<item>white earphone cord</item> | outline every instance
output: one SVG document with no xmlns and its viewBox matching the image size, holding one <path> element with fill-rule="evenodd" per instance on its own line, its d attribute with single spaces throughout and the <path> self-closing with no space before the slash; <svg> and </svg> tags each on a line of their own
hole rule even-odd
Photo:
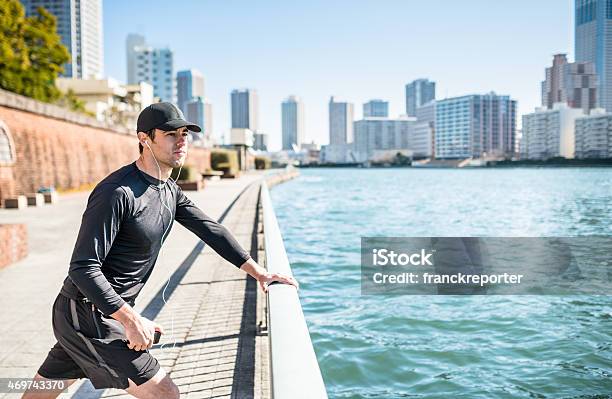
<svg viewBox="0 0 612 399">
<path fill-rule="evenodd" d="M 160 201 L 163 207 L 167 209 L 169 213 L 170 219 L 172 221 L 172 212 L 169 205 L 168 201 L 164 202 L 161 195 L 161 191 L 163 189 L 165 195 L 165 185 L 160 183 L 161 184 L 158 186 L 159 190 Z M 172 348 L 174 349 L 176 345 L 176 338 L 174 334 L 174 312 L 171 312 L 171 332 L 170 339 L 173 340 L 173 344 Z M 161 169 L 157 160 L 152 150 L 147 141 L 145 141 L 145 145 L 149 148 L 157 166 L 159 174 L 159 180 L 162 182 Z M 170 284 L 171 274 L 168 279 L 162 292 L 162 299 L 165 305 L 169 304 L 168 303 L 165 297 L 166 290 Z M 160 249 L 163 244 L 164 238 L 171 224 L 170 221 L 162 235 L 160 242 Z M 182 165 L 181 164 L 178 174 L 174 180 L 170 175 L 169 179 L 175 182 L 177 181 L 182 169 Z M 167 343 L 163 343 L 159 348 L 163 350 L 166 344 Z M 160 213 L 162 217 L 162 229 L 163 227 L 163 213 Z"/>
</svg>

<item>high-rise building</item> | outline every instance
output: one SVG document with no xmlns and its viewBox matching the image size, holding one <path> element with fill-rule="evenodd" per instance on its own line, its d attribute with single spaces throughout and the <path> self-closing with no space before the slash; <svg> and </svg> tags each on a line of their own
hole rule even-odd
<svg viewBox="0 0 612 399">
<path fill-rule="evenodd" d="M 425 104 L 435 99 L 435 82 L 424 79 L 417 79 L 405 86 L 406 104 L 406 114 L 409 116 L 416 116 L 416 109 Z"/>
<path fill-rule="evenodd" d="M 493 93 L 482 95 L 469 95 L 436 101 L 435 124 L 435 157 L 452 159 L 473 157 L 477 158 L 487 156 L 514 156 L 516 145 L 516 101 L 507 96 L 500 96 Z"/>
<path fill-rule="evenodd" d="M 281 108 L 282 112 L 282 150 L 292 150 L 294 145 L 299 148 L 304 138 L 304 109 L 303 104 L 297 96 L 289 96 L 286 100 L 282 102 Z"/>
<path fill-rule="evenodd" d="M 258 131 L 258 100 L 256 91 L 252 89 L 244 89 L 242 90 L 233 90 L 231 93 L 231 106 L 232 128 L 237 128 L 248 129 L 252 131 Z"/>
<path fill-rule="evenodd" d="M 433 125 L 427 122 L 417 122 L 412 126 L 412 132 L 410 136 L 410 148 L 413 152 L 413 156 L 416 158 L 431 158 L 434 153 L 434 130 Z"/>
<path fill-rule="evenodd" d="M 198 126 L 202 127 L 205 134 L 207 133 L 205 127 L 205 104 L 202 97 L 196 97 L 191 100 L 185 103 L 185 116 L 188 121 L 196 123 Z"/>
<path fill-rule="evenodd" d="M 353 128 L 354 112 L 352 103 L 344 102 L 337 102 L 332 95 L 329 104 L 329 125 L 330 145 L 353 143 Z"/>
<path fill-rule="evenodd" d="M 64 65 L 64 71 L 60 76 L 82 79 L 102 79 L 104 72 L 102 5 L 102 0 L 21 0 L 24 6 L 25 11 L 28 16 L 35 14 L 38 7 L 42 7 L 57 17 L 57 31 L 61 38 L 62 44 L 66 46 L 71 57 L 70 61 Z"/>
<path fill-rule="evenodd" d="M 190 69 L 187 70 L 178 71 L 176 80 L 177 82 L 177 104 L 182 111 L 186 113 L 186 103 L 197 97 L 204 97 L 204 77 L 197 69 Z"/>
<path fill-rule="evenodd" d="M 612 158 L 612 114 L 603 112 L 603 110 L 595 110 L 588 116 L 579 117 L 575 121 L 575 158 Z"/>
<path fill-rule="evenodd" d="M 212 104 L 203 98 L 198 96 L 193 98 L 185 104 L 186 111 L 184 113 L 187 120 L 195 123 L 202 127 L 202 133 L 206 139 L 212 139 L 213 132 L 212 109 Z"/>
<path fill-rule="evenodd" d="M 595 66 L 595 71 L 597 75 L 597 104 L 608 111 L 612 111 L 612 5 L 609 0 L 575 0 L 575 56 L 576 62 L 592 62 Z"/>
<path fill-rule="evenodd" d="M 126 47 L 128 79 L 128 84 L 136 84 L 142 81 L 147 82 L 153 86 L 154 90 L 154 96 L 158 97 L 161 101 L 176 102 L 176 83 L 174 74 L 173 53 L 169 48 L 156 48 L 146 45 L 144 37 L 136 34 L 129 34 L 126 40 Z"/>
<path fill-rule="evenodd" d="M 143 63 L 141 59 L 139 62 L 136 51 L 136 48 L 143 48 L 147 46 L 145 40 L 144 36 L 133 33 L 127 35 L 126 42 L 126 53 L 127 75 L 127 80 L 128 84 L 136 84 L 145 79 L 139 73 L 140 66 L 139 68 L 138 65 Z"/>
<path fill-rule="evenodd" d="M 259 132 L 254 134 L 254 140 L 253 149 L 256 150 L 263 151 L 267 151 L 268 149 L 268 137 L 267 133 Z"/>
<path fill-rule="evenodd" d="M 363 105 L 363 117 L 388 117 L 388 103 L 389 102 L 377 99 L 373 99 Z"/>
<path fill-rule="evenodd" d="M 416 109 L 416 114 L 417 122 L 413 130 L 412 148 L 414 152 L 414 157 L 433 157 L 435 153 L 435 119 L 436 101 L 432 100 Z"/>
<path fill-rule="evenodd" d="M 528 159 L 546 159 L 561 156 L 567 158 L 574 158 L 575 148 L 575 123 L 576 119 L 584 114 L 582 109 L 571 108 L 565 103 L 555 103 L 553 109 L 539 108 L 530 114 L 523 115 L 522 120 L 522 135 L 520 147 L 521 151 L 521 158 Z"/>
<path fill-rule="evenodd" d="M 412 117 L 401 117 L 397 119 L 393 119 L 381 117 L 368 117 L 354 122 L 355 136 L 355 150 L 359 162 L 371 160 L 376 150 L 411 150 L 411 138 L 412 132 L 416 119 Z"/>
<path fill-rule="evenodd" d="M 542 83 L 542 106 L 552 110 L 554 104 L 562 102 L 567 104 L 573 108 L 582 108 L 585 113 L 596 107 L 596 92 L 597 78 L 595 71 L 594 64 L 590 62 L 584 62 L 568 63 L 565 54 L 555 54 L 553 60 L 553 66 L 546 68 L 545 79 Z"/>
<path fill-rule="evenodd" d="M 416 109 L 415 115 L 419 123 L 420 122 L 426 122 L 432 124 L 432 128 L 435 124 L 435 108 L 436 102 L 437 101 L 433 100 L 421 106 Z"/>
</svg>

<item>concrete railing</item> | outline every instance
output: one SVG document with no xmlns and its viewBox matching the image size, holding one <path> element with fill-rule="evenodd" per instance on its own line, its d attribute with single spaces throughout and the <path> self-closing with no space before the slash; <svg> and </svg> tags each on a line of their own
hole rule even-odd
<svg viewBox="0 0 612 399">
<path fill-rule="evenodd" d="M 268 322 L 270 338 L 270 355 L 272 387 L 272 396 L 276 399 L 289 399 L 306 398 L 311 399 L 328 398 L 317 359 L 313 347 L 296 289 L 292 286 L 284 284 L 273 284 L 269 287 L 268 304 Z M 264 181 L 261 192 L 261 202 L 263 210 L 264 238 L 267 270 L 271 272 L 292 275 L 292 273 L 277 220 L 271 202 L 267 185 Z"/>
</svg>

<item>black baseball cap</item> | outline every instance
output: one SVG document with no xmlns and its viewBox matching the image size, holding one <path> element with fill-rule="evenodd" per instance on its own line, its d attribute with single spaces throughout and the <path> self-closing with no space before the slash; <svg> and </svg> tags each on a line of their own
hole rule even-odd
<svg viewBox="0 0 612 399">
<path fill-rule="evenodd" d="M 169 102 L 159 102 L 148 106 L 140 112 L 137 122 L 137 132 L 147 132 L 155 128 L 167 131 L 175 130 L 182 127 L 187 127 L 188 130 L 195 132 L 201 132 L 201 127 L 194 123 L 186 121 L 184 116 L 180 109 L 175 105 Z"/>
</svg>

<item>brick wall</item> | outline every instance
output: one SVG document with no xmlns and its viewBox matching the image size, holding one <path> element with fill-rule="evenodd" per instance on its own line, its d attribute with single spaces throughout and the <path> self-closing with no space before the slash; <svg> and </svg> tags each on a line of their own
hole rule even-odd
<svg viewBox="0 0 612 399">
<path fill-rule="evenodd" d="M 23 258 L 27 255 L 27 230 L 25 224 L 7 224 L 3 225 L 0 225 L 0 268 L 4 267 Z"/>
<path fill-rule="evenodd" d="M 96 183 L 116 169 L 137 159 L 139 155 L 136 134 L 102 125 L 97 121 L 49 106 L 8 92 L 0 92 L 0 119 L 6 126 L 14 144 L 16 157 L 13 165 L 0 165 L 0 201 L 4 198 L 36 191 L 41 187 L 53 186 L 59 189 L 75 189 Z M 210 152 L 206 149 L 191 147 L 186 164 L 194 166 L 199 172 L 210 167 Z"/>
</svg>

